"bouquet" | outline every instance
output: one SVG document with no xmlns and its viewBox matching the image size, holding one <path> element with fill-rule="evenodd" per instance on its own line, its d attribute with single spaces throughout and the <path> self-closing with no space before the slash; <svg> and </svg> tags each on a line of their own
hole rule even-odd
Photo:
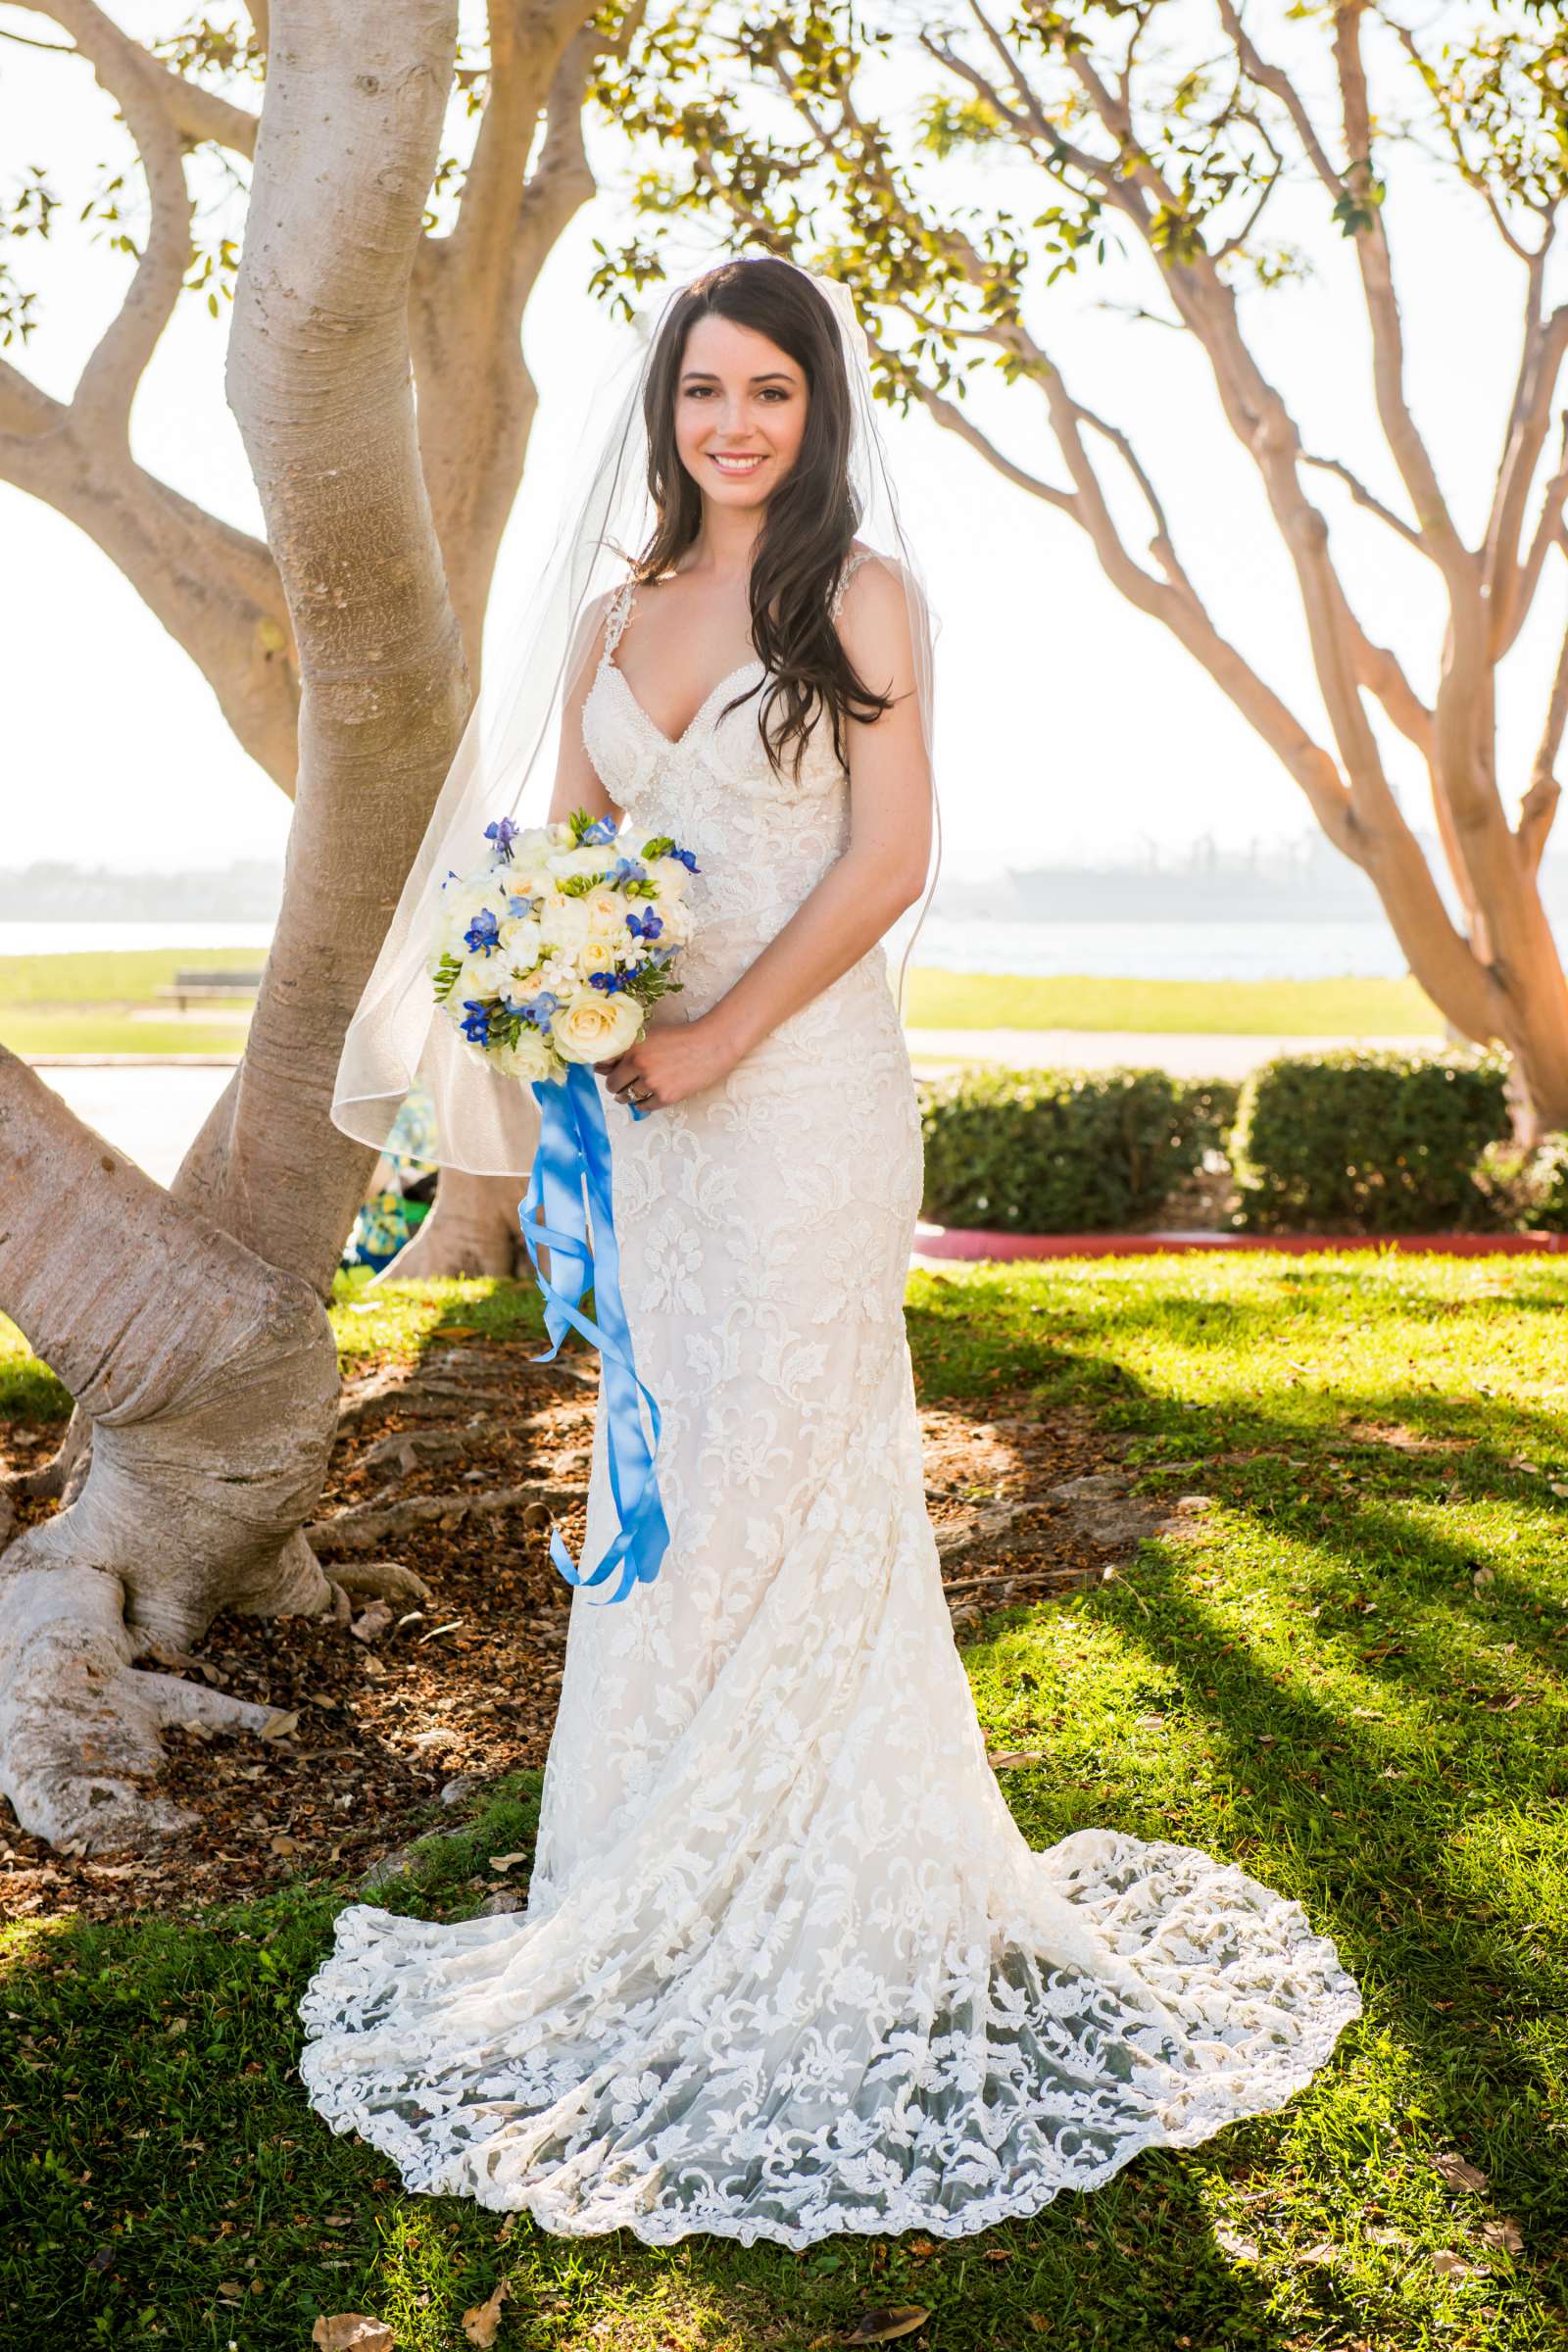
<svg viewBox="0 0 1568 2352">
<path fill-rule="evenodd" d="M 492 849 L 482 865 L 464 877 L 451 870 L 443 887 L 428 966 L 437 1002 L 472 1051 L 500 1073 L 536 1084 L 564 1082 L 569 1064 L 611 1060 L 641 1039 L 649 1006 L 682 986 L 670 970 L 692 932 L 684 892 L 697 860 L 667 836 L 650 837 L 632 854 L 636 836 L 578 808 L 566 819 L 523 830 L 505 817 L 484 828 Z"/>
</svg>

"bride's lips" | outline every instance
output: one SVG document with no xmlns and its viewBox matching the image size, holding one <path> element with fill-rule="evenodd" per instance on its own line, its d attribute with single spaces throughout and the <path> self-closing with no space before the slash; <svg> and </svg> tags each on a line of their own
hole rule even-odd
<svg viewBox="0 0 1568 2352">
<path fill-rule="evenodd" d="M 731 478 L 747 478 L 758 470 L 765 462 L 765 453 L 724 453 L 709 452 L 708 456 L 721 473 Z"/>
</svg>

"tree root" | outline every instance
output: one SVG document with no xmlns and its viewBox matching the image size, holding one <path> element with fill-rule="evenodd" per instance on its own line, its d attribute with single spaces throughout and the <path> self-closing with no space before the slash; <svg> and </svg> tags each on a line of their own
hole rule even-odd
<svg viewBox="0 0 1568 2352">
<path fill-rule="evenodd" d="M 329 1554 L 371 1548 L 390 1535 L 418 1526 L 455 1523 L 467 1516 L 484 1516 L 514 1509 L 522 1511 L 527 1526 L 546 1525 L 552 1512 L 566 1509 L 581 1501 L 581 1494 L 538 1481 L 512 1488 L 467 1494 L 422 1496 L 387 1506 L 368 1505 L 347 1509 L 326 1520 L 314 1523 L 305 1531 L 314 1550 Z"/>
<path fill-rule="evenodd" d="M 24 1570 L 7 1583 L 0 1622 L 0 1786 L 30 1834 L 88 1852 L 144 1843 L 149 1834 L 169 1836 L 190 1827 L 198 1817 L 137 1785 L 157 1773 L 161 1762 L 160 1732 L 177 1724 L 214 1732 L 262 1731 L 278 1720 L 275 1711 L 167 1672 L 136 1671 L 130 1662 L 143 1645 L 124 1622 L 124 1593 L 118 1578 L 90 1567 Z"/>
</svg>

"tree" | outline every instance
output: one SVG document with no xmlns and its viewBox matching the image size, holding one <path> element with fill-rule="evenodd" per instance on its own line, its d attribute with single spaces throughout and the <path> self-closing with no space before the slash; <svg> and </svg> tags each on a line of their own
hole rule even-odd
<svg viewBox="0 0 1568 2352">
<path fill-rule="evenodd" d="M 1568 175 L 1568 45 L 1555 9 L 1447 12 L 1449 39 L 1431 52 L 1374 0 L 1275 11 L 1267 47 L 1232 0 L 1104 0 L 1061 8 L 1025 0 L 1003 20 L 974 0 L 909 20 L 812 1 L 759 21 L 711 0 L 647 18 L 622 66 L 601 76 L 600 99 L 674 158 L 643 175 L 636 194 L 645 218 L 699 214 L 725 240 L 794 253 L 851 282 L 873 333 L 883 397 L 923 407 L 1015 486 L 1084 530 L 1105 574 L 1132 606 L 1172 632 L 1283 763 L 1333 844 L 1369 875 L 1416 978 L 1462 1035 L 1511 1049 L 1521 1137 L 1568 1125 L 1568 988 L 1538 883 L 1560 794 L 1556 767 L 1568 710 L 1568 637 L 1564 638 L 1514 814 L 1504 808 L 1496 744 L 1500 674 L 1565 538 L 1568 433 L 1540 479 L 1568 335 L 1568 307 L 1547 304 L 1545 275 Z M 1220 415 L 1252 463 L 1295 579 L 1327 725 L 1317 731 L 1219 626 L 1175 543 L 1157 483 L 1124 425 L 1079 401 L 1043 320 L 1061 277 L 1099 266 L 1138 271 L 1143 318 L 1193 337 L 1204 358 Z M 1485 211 L 1522 288 L 1515 381 L 1484 531 L 1467 543 L 1417 419 L 1388 228 L 1393 159 L 1417 136 Z M 1356 272 L 1368 329 L 1367 400 L 1399 488 L 1374 489 L 1340 458 L 1307 446 L 1289 395 L 1260 356 L 1248 302 L 1303 267 L 1268 238 L 1282 189 L 1308 186 Z M 1425 684 L 1413 681 L 1361 610 L 1330 525 L 1334 499 L 1372 516 L 1440 582 L 1444 624 Z M 1402 738 L 1425 774 L 1462 919 L 1454 921 L 1390 782 L 1391 736 Z M 966 397 L 978 372 L 1001 372 L 1021 431 L 1012 448 L 980 426 Z M 659 273 L 658 247 L 637 236 L 604 260 L 598 283 L 611 300 Z M 878 110 L 867 90 L 890 60 L 927 69 L 920 102 Z M 1147 518 L 1147 548 L 1133 545 L 1119 493 L 1129 487 Z M 1041 465 L 1046 443 L 1066 478 Z"/>
<path fill-rule="evenodd" d="M 254 156 L 260 115 L 242 99 L 267 85 L 268 19 L 263 5 L 238 29 L 211 15 L 151 47 L 133 40 L 90 0 L 23 0 L 71 37 L 61 56 L 87 62 L 122 116 L 146 183 L 148 214 L 140 245 L 129 223 L 123 172 L 108 170 L 85 214 L 137 263 L 129 292 L 68 402 L 55 401 L 0 357 L 0 477 L 55 506 L 114 560 L 208 680 L 238 741 L 290 796 L 298 763 L 299 660 L 286 597 L 271 551 L 149 474 L 130 455 L 129 414 L 143 370 L 180 294 L 200 296 L 217 318 L 231 295 L 237 244 L 198 221 L 192 182 L 232 178 Z M 473 127 L 466 167 L 452 151 L 439 156 L 414 257 L 408 318 L 426 488 L 471 678 L 478 685 L 483 619 L 499 544 L 520 481 L 537 397 L 519 343 L 523 310 L 543 264 L 567 221 L 594 191 L 581 137 L 583 91 L 600 44 L 587 0 L 557 0 L 544 10 L 494 0 L 482 53 L 456 52 L 453 90 Z M 512 1272 L 521 1256 L 513 1184 L 450 1176 L 399 1273 Z M 235 1077 L 175 1180 L 174 1193 L 226 1220 L 223 1200 L 240 1079 Z M 12 239 L 51 235 L 60 207 L 45 172 L 33 169 L 18 184 L 8 221 Z M 24 344 L 38 325 L 34 298 L 0 265 L 0 343 Z M 86 1434 L 78 1421 L 66 1459 Z"/>
<path fill-rule="evenodd" d="M 295 793 L 282 909 L 241 1067 L 168 1194 L 93 1134 L 15 1056 L 0 1051 L 0 1303 L 73 1391 L 89 1441 L 71 1459 L 63 1506 L 0 1550 L 0 1784 L 29 1830 L 88 1845 L 123 1842 L 177 1818 L 137 1784 L 156 1765 L 159 1725 L 191 1717 L 256 1728 L 257 1710 L 132 1663 L 154 1642 L 189 1645 L 223 1606 L 268 1615 L 327 1608 L 334 1592 L 301 1532 L 318 1490 L 335 1424 L 336 1357 L 323 1302 L 375 1154 L 333 1129 L 327 1111 L 339 1049 L 470 708 L 472 655 L 496 543 L 516 486 L 533 400 L 516 331 L 539 262 L 590 186 L 580 142 L 580 93 L 596 38 L 580 0 L 493 7 L 481 111 L 454 227 L 433 238 L 428 208 L 457 63 L 457 0 L 284 0 L 228 61 L 267 74 L 259 123 L 189 76 L 216 55 L 206 24 L 173 66 L 135 45 L 87 0 L 46 0 L 122 109 L 146 174 L 151 216 L 125 297 L 68 403 L 53 402 L 0 363 L 0 468 L 91 529 L 204 668 L 245 741 Z M 227 356 L 226 390 L 261 495 L 267 547 L 216 521 L 140 469 L 128 452 L 128 402 L 193 265 L 187 154 L 213 138 L 256 159 Z"/>
</svg>

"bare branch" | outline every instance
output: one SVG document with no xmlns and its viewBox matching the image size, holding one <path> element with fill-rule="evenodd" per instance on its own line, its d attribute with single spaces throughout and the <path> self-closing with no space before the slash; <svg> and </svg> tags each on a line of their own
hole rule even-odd
<svg viewBox="0 0 1568 2352">
<path fill-rule="evenodd" d="M 1367 0 L 1347 0 L 1334 19 L 1334 49 L 1341 89 L 1347 150 L 1350 159 L 1345 182 L 1359 211 L 1352 240 L 1360 270 L 1372 335 L 1375 396 L 1384 432 L 1414 508 L 1420 531 L 1431 539 L 1455 600 L 1472 598 L 1479 586 L 1474 559 L 1461 542 L 1405 397 L 1403 335 L 1381 209 L 1371 185 L 1371 114 L 1359 41 L 1360 19 Z"/>
<path fill-rule="evenodd" d="M 1377 515 L 1418 553 L 1430 556 L 1431 551 L 1418 530 L 1377 498 L 1342 461 L 1319 456 L 1303 451 L 1300 463 L 1332 473 L 1345 482 L 1356 503 Z"/>
<path fill-rule="evenodd" d="M 1564 632 L 1558 653 L 1544 724 L 1534 761 L 1530 785 L 1522 799 L 1515 834 L 1531 871 L 1538 871 L 1555 818 L 1561 795 L 1555 771 L 1568 716 L 1568 631 Z"/>
<path fill-rule="evenodd" d="M 1492 650 L 1495 660 L 1509 649 L 1527 617 L 1544 555 L 1568 491 L 1568 417 L 1564 417 L 1564 444 L 1556 473 L 1546 486 L 1530 553 L 1523 566 L 1517 560 L 1526 507 L 1549 423 L 1550 410 L 1568 342 L 1568 306 L 1561 306 L 1544 320 L 1539 314 L 1540 264 L 1531 265 L 1531 312 L 1484 551 L 1485 583 L 1491 606 Z"/>
<path fill-rule="evenodd" d="M 1276 98 L 1286 110 L 1305 154 L 1320 181 L 1337 201 L 1343 193 L 1343 182 L 1329 159 L 1306 107 L 1290 76 L 1281 69 L 1267 64 L 1246 31 L 1235 0 L 1218 0 L 1220 19 L 1250 78 Z"/>
<path fill-rule="evenodd" d="M 149 235 L 121 308 L 82 369 L 72 404 L 73 419 L 123 438 L 128 435 L 129 415 L 137 384 L 174 308 L 191 257 L 191 203 L 183 172 L 183 141 L 170 111 L 165 91 L 175 79 L 90 0 L 26 0 L 67 29 L 102 86 L 122 110 L 147 182 L 151 218 Z"/>
</svg>

